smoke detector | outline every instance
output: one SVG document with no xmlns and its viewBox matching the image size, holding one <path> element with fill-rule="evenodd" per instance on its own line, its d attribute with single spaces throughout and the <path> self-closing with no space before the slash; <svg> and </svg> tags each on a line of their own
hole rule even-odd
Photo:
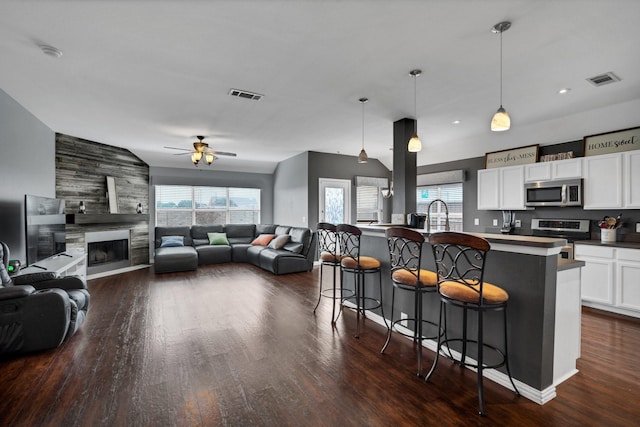
<svg viewBox="0 0 640 427">
<path fill-rule="evenodd" d="M 611 83 L 619 82 L 621 79 L 617 75 L 612 72 L 608 72 L 595 76 L 585 79 L 592 84 L 597 87 Z"/>
<path fill-rule="evenodd" d="M 251 100 L 258 101 L 262 99 L 264 95 L 243 90 L 235 89 L 231 88 L 229 92 L 229 96 L 237 97 Z"/>
</svg>

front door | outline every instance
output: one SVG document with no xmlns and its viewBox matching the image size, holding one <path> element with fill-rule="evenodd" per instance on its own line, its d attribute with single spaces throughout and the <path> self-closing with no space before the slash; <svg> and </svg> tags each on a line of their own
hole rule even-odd
<svg viewBox="0 0 640 427">
<path fill-rule="evenodd" d="M 351 223 L 350 210 L 350 199 L 351 181 L 347 180 L 319 178 L 319 222 L 326 222 L 334 224 Z"/>
</svg>

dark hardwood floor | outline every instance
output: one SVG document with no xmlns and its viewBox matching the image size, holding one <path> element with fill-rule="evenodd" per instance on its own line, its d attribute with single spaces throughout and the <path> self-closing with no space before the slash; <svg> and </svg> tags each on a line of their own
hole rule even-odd
<svg viewBox="0 0 640 427">
<path fill-rule="evenodd" d="M 364 322 L 360 339 L 353 338 L 355 314 L 346 309 L 333 330 L 330 324 L 330 300 L 324 298 L 315 317 L 312 312 L 317 298 L 317 269 L 310 273 L 275 276 L 248 265 L 228 264 L 199 267 L 197 272 L 155 275 L 151 268 L 89 281 L 92 300 L 88 319 L 79 332 L 59 349 L 0 361 L 0 425 L 5 426 L 355 426 L 423 426 L 498 425 L 521 426 L 632 426 L 640 420 L 640 375 L 637 368 L 640 349 L 640 321 L 584 309 L 582 357 L 578 362 L 579 373 L 558 387 L 556 399 L 541 406 L 486 380 L 487 417 L 478 417 L 475 375 L 443 360 L 428 385 L 415 376 L 416 360 L 412 342 L 396 334 L 384 356 L 379 353 L 385 339 L 385 329 L 370 320 Z M 425 366 L 430 366 L 434 354 L 425 349 Z"/>
</svg>

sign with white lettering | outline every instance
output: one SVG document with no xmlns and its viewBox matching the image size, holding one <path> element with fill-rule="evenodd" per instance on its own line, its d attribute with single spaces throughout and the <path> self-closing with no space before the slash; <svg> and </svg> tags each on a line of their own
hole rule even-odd
<svg viewBox="0 0 640 427">
<path fill-rule="evenodd" d="M 486 153 L 485 158 L 485 167 L 486 169 L 527 164 L 537 162 L 538 154 L 538 144 L 514 149 Z"/>
<path fill-rule="evenodd" d="M 584 137 L 584 156 L 590 156 L 628 151 L 640 149 L 640 127 L 593 135 Z"/>
</svg>

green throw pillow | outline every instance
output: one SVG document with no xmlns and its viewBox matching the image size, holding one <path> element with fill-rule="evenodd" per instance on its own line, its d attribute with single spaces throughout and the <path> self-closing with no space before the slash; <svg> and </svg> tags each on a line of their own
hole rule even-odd
<svg viewBox="0 0 640 427">
<path fill-rule="evenodd" d="M 229 245 L 229 244 L 226 233 L 223 233 L 214 232 L 210 233 L 207 233 L 209 240 L 210 245 Z"/>
</svg>

